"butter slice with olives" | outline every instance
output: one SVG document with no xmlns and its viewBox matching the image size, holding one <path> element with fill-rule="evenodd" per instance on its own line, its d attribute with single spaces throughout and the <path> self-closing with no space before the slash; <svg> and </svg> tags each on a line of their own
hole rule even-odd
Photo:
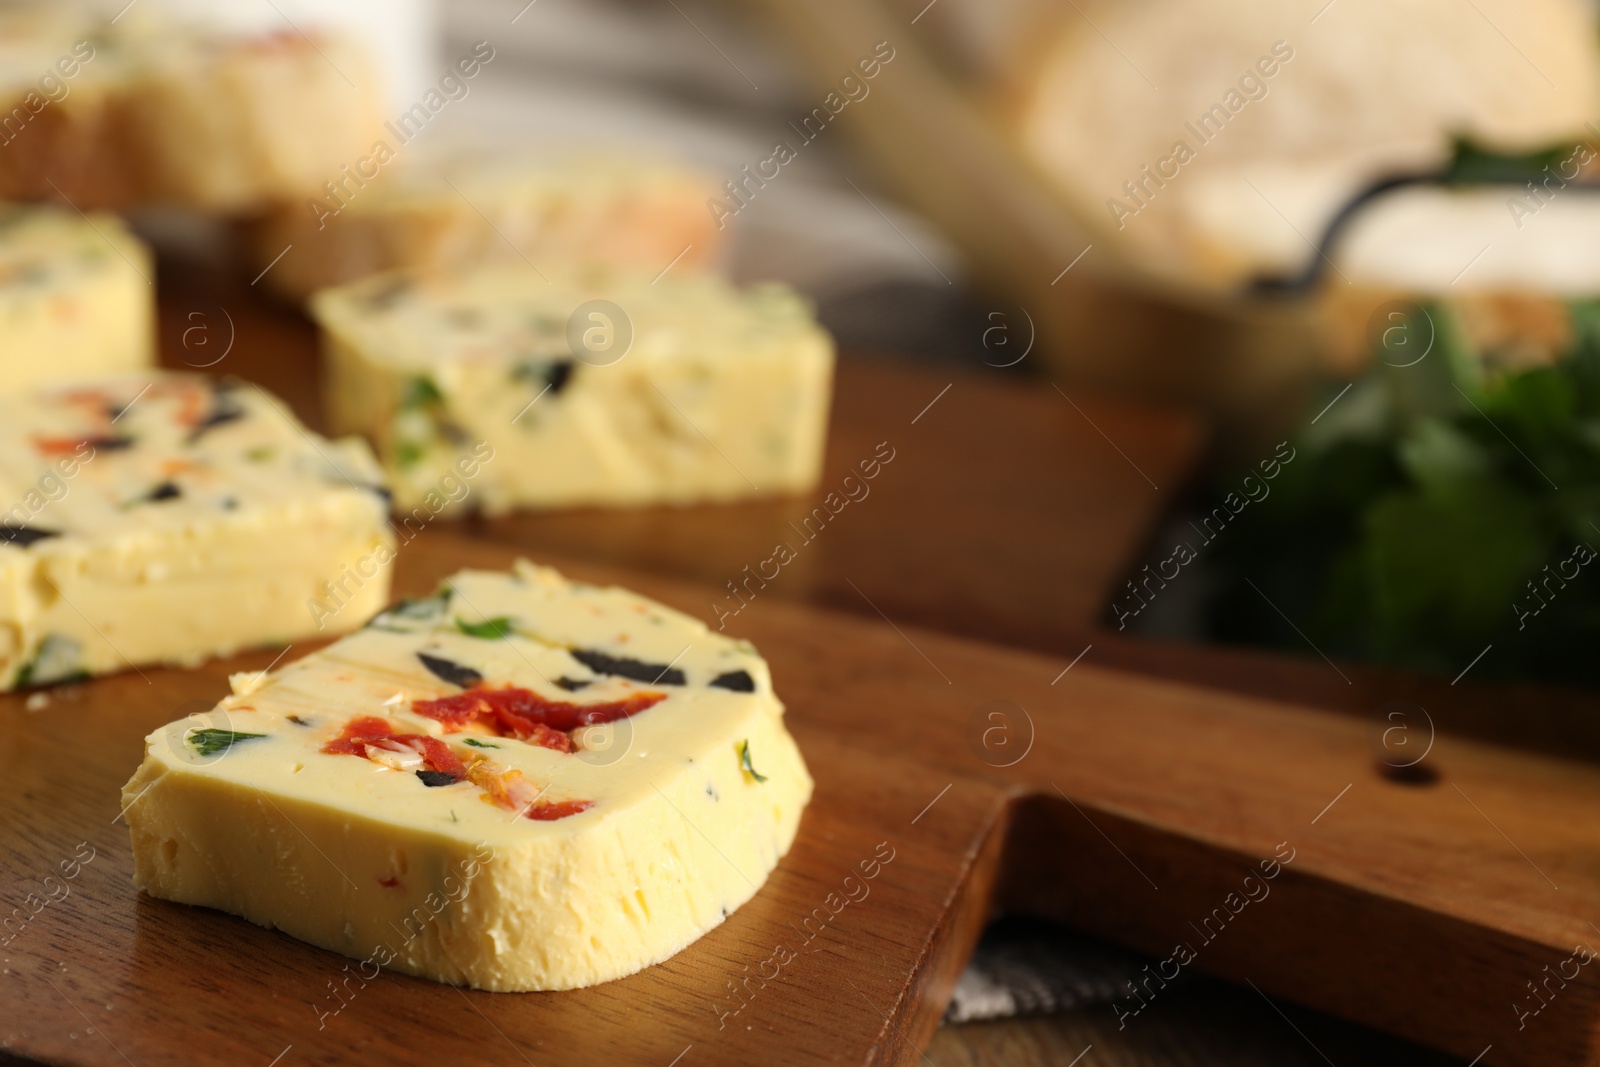
<svg viewBox="0 0 1600 1067">
<path fill-rule="evenodd" d="M 145 246 L 114 216 L 96 214 L 86 217 L 64 209 L 0 205 L 0 392 L 87 376 L 137 371 L 153 362 L 154 312 L 153 264 Z M 224 324 L 217 322 L 215 350 L 222 351 Z"/>
<path fill-rule="evenodd" d="M 792 844 L 813 783 L 787 729 L 767 665 L 751 646 L 626 590 L 582 585 L 523 561 L 512 572 L 460 571 L 428 599 L 403 603 L 332 645 L 266 675 L 236 675 L 234 693 L 210 712 L 177 721 L 149 735 L 144 762 L 123 791 L 139 887 L 154 897 L 224 910 L 361 961 L 367 978 L 382 966 L 448 983 L 499 991 L 576 988 L 621 977 L 682 950 L 754 895 Z"/>
<path fill-rule="evenodd" d="M 673 271 L 657 276 L 599 267 L 560 273 L 519 264 L 460 274 L 397 273 L 322 292 L 312 301 L 328 353 L 327 406 L 337 429 L 370 437 L 389 475 L 400 510 L 480 509 L 491 514 L 522 508 L 715 501 L 801 491 L 814 485 L 819 473 L 832 378 L 833 345 L 801 297 L 778 285 L 740 290 L 717 278 Z"/>
<path fill-rule="evenodd" d="M 329 442 L 310 435 L 278 402 L 252 384 L 153 371 L 144 375 L 94 379 L 0 397 L 0 690 L 51 683 L 151 664 L 190 664 L 242 648 L 355 629 L 381 609 L 387 600 L 393 539 L 378 467 L 360 440 Z"/>
</svg>

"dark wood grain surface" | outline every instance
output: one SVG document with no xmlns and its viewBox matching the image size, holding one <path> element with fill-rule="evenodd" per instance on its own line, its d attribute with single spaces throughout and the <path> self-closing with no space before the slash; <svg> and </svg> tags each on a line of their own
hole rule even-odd
<svg viewBox="0 0 1600 1067">
<path fill-rule="evenodd" d="M 11 937 L 0 998 L 9 1051 L 50 1063 L 264 1062 L 290 1048 L 297 1062 L 504 1063 L 516 1052 L 539 1064 L 670 1063 L 917 1063 L 986 918 L 996 909 L 1049 917 L 1165 958 L 1187 943 L 1199 969 L 1246 984 L 1276 1013 L 1280 1001 L 1307 1003 L 1404 1035 L 1492 1064 L 1591 1064 L 1600 979 L 1580 965 L 1542 1000 L 1526 990 L 1600 937 L 1588 924 L 1600 877 L 1587 837 L 1600 812 L 1600 769 L 1443 736 L 1434 742 L 1433 781 L 1396 780 L 1375 763 L 1367 728 L 1357 719 L 1028 653 L 778 600 L 729 627 L 767 654 L 818 787 L 795 847 L 758 898 L 679 956 L 624 980 L 569 994 L 474 994 L 395 975 L 375 980 L 323 1028 L 314 1007 L 342 960 L 224 915 L 136 896 L 116 789 L 137 763 L 143 733 L 224 693 L 227 672 L 270 662 L 270 650 L 191 670 L 126 674 L 54 692 L 45 707 L 27 708 L 25 695 L 0 697 L 0 738 L 15 761 L 3 787 L 5 852 L 18 883 L 40 882 L 88 846 L 94 858 Z M 739 1004 L 726 986 L 797 937 L 795 924 L 883 842 L 895 852 L 869 892 L 798 953 L 798 962 Z M 420 593 L 460 565 L 506 566 L 514 551 L 442 532 L 416 539 L 400 557 L 400 593 Z M 554 559 L 579 579 L 621 582 L 695 613 L 705 588 Z M 1117 1028 L 1150 1035 L 1170 1025 L 1160 981 L 1116 1014 Z"/>
<path fill-rule="evenodd" d="M 728 628 L 762 643 L 820 787 L 794 853 L 753 905 L 668 966 L 562 1000 L 462 995 L 403 977 L 372 984 L 333 1035 L 317 1031 L 308 1000 L 334 958 L 237 920 L 134 897 L 115 798 L 148 729 L 222 693 L 225 673 L 270 661 L 269 652 L 193 671 L 119 677 L 59 691 L 44 710 L 0 698 L 6 743 L 25 769 L 6 783 L 5 850 L 16 890 L 48 873 L 85 840 L 97 851 L 66 899 L 43 910 L 5 955 L 0 1047 L 53 1062 L 266 1062 L 287 1047 L 317 1063 L 359 1057 L 435 1063 L 447 1037 L 451 1062 L 671 1062 L 918 1062 L 953 981 L 992 908 L 1045 915 L 1165 957 L 1185 925 L 1219 905 L 1248 863 L 1290 840 L 1298 855 L 1265 901 L 1204 951 L 1194 968 L 1248 984 L 1177 987 L 1128 1026 L 1109 1012 L 943 1029 L 926 1055 L 942 1063 L 1066 1063 L 1092 1043 L 1102 1063 L 1437 1062 L 1415 1048 L 1292 1006 L 1297 999 L 1471 1056 L 1493 1043 L 1482 1063 L 1589 1063 L 1596 989 L 1586 969 L 1520 1031 L 1511 1007 L 1526 985 L 1569 956 L 1600 878 L 1583 838 L 1600 786 L 1590 767 L 1539 753 L 1593 754 L 1600 731 L 1573 727 L 1585 699 L 1519 687 L 1482 688 L 1266 654 L 1136 642 L 1098 628 L 1106 596 L 1196 462 L 1203 437 L 1194 419 L 977 373 L 925 371 L 847 360 L 841 371 L 823 490 L 880 440 L 897 448 L 869 498 L 844 511 Z M 468 561 L 563 557 L 592 578 L 621 563 L 652 572 L 622 577 L 710 621 L 716 593 L 812 500 L 695 509 L 574 513 L 441 525 L 406 549 L 401 574 L 413 589 Z M 283 395 L 310 424 L 320 424 L 313 337 L 303 319 L 217 272 L 164 274 L 164 361 L 248 377 Z M 879 839 L 906 843 L 871 905 L 843 916 L 824 943 L 747 1010 L 749 1030 L 728 1034 L 705 1004 L 729 975 L 771 953 L 765 942 Z M 1374 739 L 1375 711 L 1396 698 L 1428 708 L 1431 778 L 1395 774 Z M 1011 701 L 1034 742 L 1023 761 L 1003 769 L 972 723 L 992 700 Z M 967 643 L 933 631 L 1007 642 L 1048 656 Z"/>
</svg>

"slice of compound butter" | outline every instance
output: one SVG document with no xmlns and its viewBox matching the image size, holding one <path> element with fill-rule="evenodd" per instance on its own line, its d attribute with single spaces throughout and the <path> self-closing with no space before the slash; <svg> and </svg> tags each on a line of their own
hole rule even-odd
<svg viewBox="0 0 1600 1067">
<path fill-rule="evenodd" d="M 259 386 L 205 376 L 152 371 L 0 395 L 0 690 L 55 683 L 153 663 L 188 664 L 243 648 L 353 630 L 386 604 L 394 541 L 380 472 L 365 444 L 357 440 L 329 441 L 312 435 Z"/>
<path fill-rule="evenodd" d="M 801 296 L 777 284 L 738 289 L 715 277 L 595 267 L 547 272 L 547 281 L 520 265 L 489 265 L 464 273 L 401 272 L 322 292 L 311 302 L 328 352 L 325 400 L 333 426 L 373 441 L 401 512 L 443 508 L 439 486 L 465 474 L 471 495 L 451 501 L 455 509 L 502 513 L 519 508 L 680 504 L 802 492 L 816 485 L 823 457 L 834 360 L 833 343 Z"/>
<path fill-rule="evenodd" d="M 148 736 L 145 761 L 123 790 L 139 887 L 157 897 L 220 908 L 348 956 L 437 980 L 499 991 L 575 988 L 623 976 L 680 951 L 753 895 L 791 844 L 813 786 L 762 661 L 751 646 L 709 631 L 702 623 L 624 590 L 568 582 L 553 571 L 521 562 L 512 574 L 463 570 L 427 600 L 404 603 L 329 647 L 265 676 L 236 676 L 234 694 L 209 713 L 170 724 Z"/>
<path fill-rule="evenodd" d="M 153 271 L 149 250 L 117 218 L 108 215 L 82 216 L 66 208 L 0 205 L 0 389 L 8 392 L 95 375 L 137 372 L 153 363 L 155 341 Z M 198 343 L 205 327 L 185 335 L 186 343 Z M 220 352 L 225 341 L 218 337 L 215 347 Z"/>
</svg>

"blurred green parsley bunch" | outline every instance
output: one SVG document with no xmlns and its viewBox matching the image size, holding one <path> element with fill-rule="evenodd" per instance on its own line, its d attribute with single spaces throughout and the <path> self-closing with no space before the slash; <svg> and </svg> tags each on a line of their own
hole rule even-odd
<svg viewBox="0 0 1600 1067">
<path fill-rule="evenodd" d="M 1278 479 L 1272 497 L 1217 545 L 1218 582 L 1208 605 L 1207 626 L 1213 638 L 1310 651 L 1273 603 L 1327 654 L 1455 675 L 1491 645 L 1472 674 L 1600 687 L 1600 563 L 1589 562 L 1600 547 L 1600 300 L 1571 303 L 1572 349 L 1554 363 L 1528 368 L 1500 367 L 1491 354 L 1474 350 L 1453 310 L 1446 305 L 1412 305 L 1404 328 L 1429 342 L 1423 357 L 1400 360 L 1381 352 L 1364 376 L 1304 429 L 1295 443 L 1301 455 Z"/>
</svg>

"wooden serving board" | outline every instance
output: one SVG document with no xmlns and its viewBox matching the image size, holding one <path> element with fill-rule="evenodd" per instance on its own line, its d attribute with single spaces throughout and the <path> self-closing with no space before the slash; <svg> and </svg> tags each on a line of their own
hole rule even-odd
<svg viewBox="0 0 1600 1067">
<path fill-rule="evenodd" d="M 1386 776 L 1361 720 L 1097 668 L 1092 654 L 1076 664 L 862 619 L 770 599 L 739 616 L 737 630 L 764 652 L 818 786 L 795 846 L 758 897 L 676 958 L 625 979 L 577 992 L 485 995 L 385 972 L 319 1025 L 347 960 L 229 916 L 136 895 L 117 791 L 139 762 L 143 734 L 224 694 L 229 671 L 265 668 L 279 650 L 260 651 L 191 671 L 144 670 L 52 692 L 45 707 L 19 694 L 0 698 L 0 735 L 4 740 L 4 915 L 20 907 L 0 951 L 0 1052 L 62 1064 L 561 1064 L 910 1064 L 918 1061 L 981 928 L 996 907 L 1045 915 L 1168 959 L 1181 942 L 1196 952 L 1189 966 L 1253 984 L 1264 997 L 1312 1005 L 1491 1064 L 1600 1064 L 1594 1043 L 1600 967 L 1573 963 L 1535 999 L 1527 983 L 1542 983 L 1582 946 L 1600 946 L 1599 770 L 1439 736 L 1424 764 L 1435 775 Z M 462 565 L 506 567 L 512 552 L 430 529 L 400 556 L 399 593 L 419 594 Z M 572 576 L 623 583 L 705 618 L 707 590 L 572 564 Z M 1259 861 L 1292 852 L 1293 859 L 1264 881 Z M 1144 1010 L 1159 1012 L 1161 989 L 1153 979 Z M 27 894 L 55 897 L 34 914 Z"/>
</svg>

